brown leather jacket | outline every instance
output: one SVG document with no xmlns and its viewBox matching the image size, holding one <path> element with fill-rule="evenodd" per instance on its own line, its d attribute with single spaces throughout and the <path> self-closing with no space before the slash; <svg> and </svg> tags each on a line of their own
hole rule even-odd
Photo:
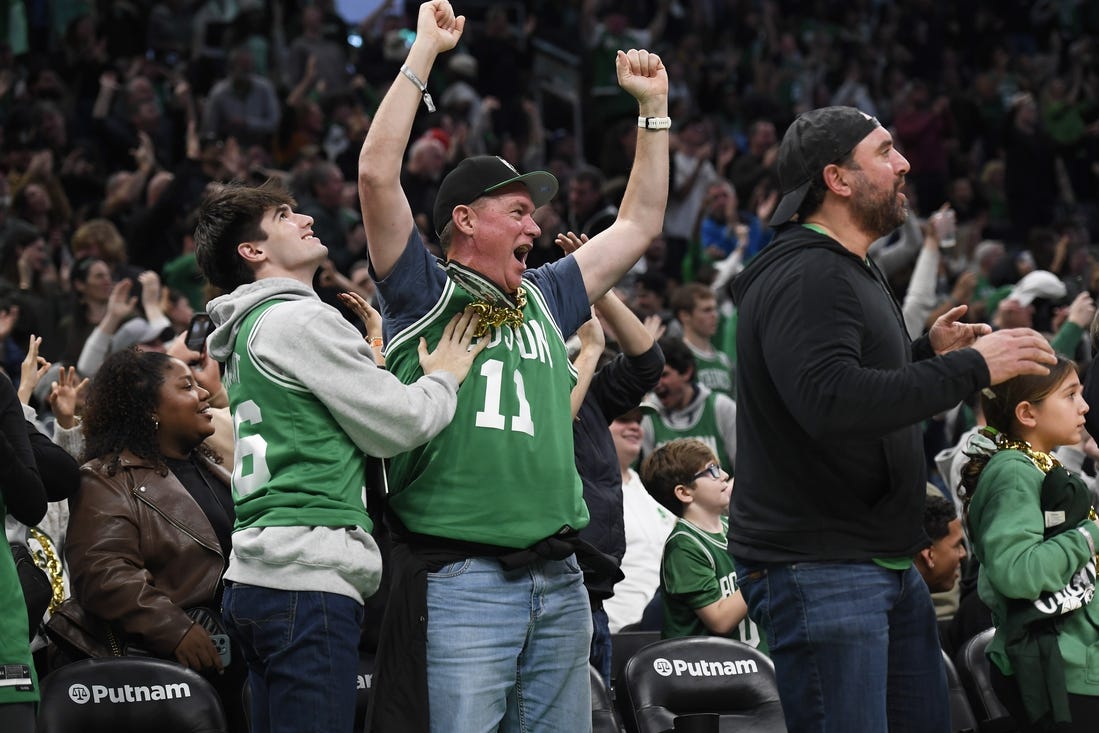
<svg viewBox="0 0 1099 733">
<path fill-rule="evenodd" d="M 170 656 L 192 624 L 184 609 L 215 603 L 225 562 L 216 534 L 202 510 L 171 471 L 163 477 L 150 462 L 126 451 L 114 476 L 107 475 L 105 459 L 92 460 L 81 467 L 81 488 L 70 501 L 71 512 L 65 548 L 75 599 L 87 610 L 127 636 L 124 640 L 159 655 Z M 229 475 L 221 466 L 207 462 L 207 466 L 228 490 Z"/>
</svg>

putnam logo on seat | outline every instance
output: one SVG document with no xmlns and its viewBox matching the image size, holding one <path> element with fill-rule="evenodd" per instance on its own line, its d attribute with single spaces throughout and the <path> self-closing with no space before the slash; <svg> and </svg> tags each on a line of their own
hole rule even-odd
<svg viewBox="0 0 1099 733">
<path fill-rule="evenodd" d="M 188 683 L 175 683 L 164 685 L 125 685 L 118 687 L 109 687 L 102 685 L 92 685 L 90 691 L 88 687 L 82 684 L 72 684 L 68 692 L 71 700 L 78 704 L 106 702 L 116 704 L 179 699 L 192 697 Z"/>
<path fill-rule="evenodd" d="M 685 660 L 659 658 L 653 661 L 654 670 L 663 677 L 676 676 L 706 677 L 729 676 L 758 673 L 758 667 L 755 660 L 732 660 L 712 661 L 702 660 L 689 662 Z"/>
</svg>

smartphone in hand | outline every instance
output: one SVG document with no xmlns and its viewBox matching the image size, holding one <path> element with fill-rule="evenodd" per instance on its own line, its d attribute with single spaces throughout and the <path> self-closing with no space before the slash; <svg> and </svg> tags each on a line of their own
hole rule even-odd
<svg viewBox="0 0 1099 733">
<path fill-rule="evenodd" d="M 185 345 L 189 350 L 201 353 L 205 350 L 205 346 L 206 340 L 212 328 L 212 322 L 208 314 L 204 312 L 197 312 L 193 316 L 190 322 L 185 339 Z"/>
</svg>

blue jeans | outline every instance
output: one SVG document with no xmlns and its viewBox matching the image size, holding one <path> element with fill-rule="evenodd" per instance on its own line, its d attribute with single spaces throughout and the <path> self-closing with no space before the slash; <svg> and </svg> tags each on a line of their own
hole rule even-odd
<svg viewBox="0 0 1099 733">
<path fill-rule="evenodd" d="M 591 729 L 591 711 L 588 661 L 592 627 L 591 611 L 581 572 L 574 556 L 561 561 L 543 560 L 515 570 L 504 570 L 497 559 L 474 558 L 451 564 L 428 576 L 427 656 L 431 731 L 473 733 L 496 731 L 581 731 Z"/>
<path fill-rule="evenodd" d="M 350 733 L 354 728 L 358 659 L 358 645 L 364 605 L 349 597 L 326 592 L 288 591 L 235 583 L 226 586 L 223 598 L 224 614 L 229 631 L 238 644 L 248 665 L 251 694 L 251 733 Z"/>
<path fill-rule="evenodd" d="M 926 585 L 914 566 L 902 571 L 887 570 L 871 562 L 828 563 L 756 564 L 736 561 L 737 581 L 749 608 L 749 615 L 765 632 L 775 669 L 789 733 L 945 733 L 950 730 L 950 708 L 934 609 Z"/>
</svg>

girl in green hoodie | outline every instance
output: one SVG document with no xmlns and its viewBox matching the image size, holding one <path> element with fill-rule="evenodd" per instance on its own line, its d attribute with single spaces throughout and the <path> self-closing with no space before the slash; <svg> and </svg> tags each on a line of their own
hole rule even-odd
<svg viewBox="0 0 1099 733">
<path fill-rule="evenodd" d="M 977 592 L 991 610 L 997 632 L 988 649 L 994 690 L 1025 731 L 1094 731 L 1099 710 L 1099 603 L 1095 603 L 1096 551 L 1099 535 L 1090 492 L 1078 478 L 1068 473 L 1051 453 L 1056 447 L 1078 442 L 1088 407 L 1073 363 L 1060 358 L 1047 376 L 1022 375 L 982 391 L 982 406 L 989 425 L 972 438 L 966 453 L 972 457 L 963 472 L 962 489 L 971 541 L 981 565 Z"/>
</svg>

